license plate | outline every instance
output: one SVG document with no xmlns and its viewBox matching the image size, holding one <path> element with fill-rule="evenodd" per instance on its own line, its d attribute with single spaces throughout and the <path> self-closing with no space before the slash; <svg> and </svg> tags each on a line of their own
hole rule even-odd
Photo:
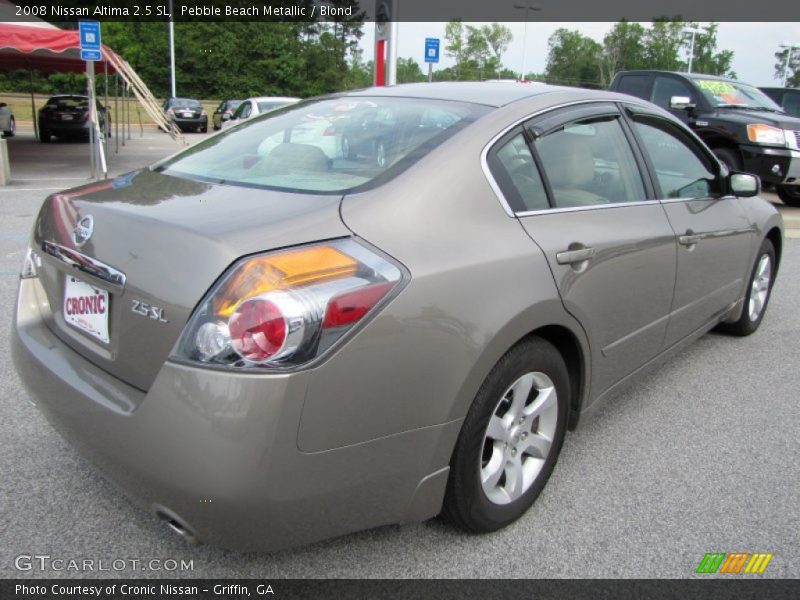
<svg viewBox="0 0 800 600">
<path fill-rule="evenodd" d="M 93 286 L 68 274 L 66 278 L 63 311 L 65 321 L 72 326 L 100 340 L 105 343 L 109 343 L 108 326 L 109 298 L 108 292 Z"/>
<path fill-rule="evenodd" d="M 69 114 L 62 114 L 61 117 L 61 119 L 66 121 L 69 120 L 73 120 L 74 116 L 75 115 Z"/>
<path fill-rule="evenodd" d="M 182 115 L 185 118 L 191 118 L 193 117 L 193 113 L 191 112 L 183 112 Z"/>
</svg>

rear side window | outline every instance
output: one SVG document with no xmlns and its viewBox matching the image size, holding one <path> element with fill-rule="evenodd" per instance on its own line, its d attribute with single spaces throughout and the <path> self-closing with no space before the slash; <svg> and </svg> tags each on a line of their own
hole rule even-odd
<svg viewBox="0 0 800 600">
<path fill-rule="evenodd" d="M 624 75 L 620 77 L 616 91 L 638 97 L 646 100 L 650 97 L 649 84 L 650 77 L 647 75 Z"/>
<path fill-rule="evenodd" d="M 245 121 L 240 125 L 197 144 L 179 154 L 156 165 L 154 169 L 174 176 L 226 184 L 301 192 L 340 193 L 383 181 L 416 162 L 447 138 L 491 109 L 483 106 L 449 101 L 383 97 L 341 97 L 294 104 Z"/>
<path fill-rule="evenodd" d="M 550 207 L 545 188 L 531 152 L 521 132 L 492 152 L 489 161 L 493 173 L 506 198 L 515 210 L 522 211 L 544 210 Z"/>
<path fill-rule="evenodd" d="M 674 78 L 658 76 L 655 80 L 652 97 L 651 101 L 662 108 L 670 108 L 670 99 L 674 96 L 689 97 L 691 102 L 696 102 L 695 96 L 689 86 L 682 82 Z"/>
<path fill-rule="evenodd" d="M 718 194 L 717 179 L 711 165 L 696 145 L 673 130 L 668 124 L 649 119 L 636 121 L 635 126 L 651 159 L 662 194 L 663 198 L 703 198 Z"/>
<path fill-rule="evenodd" d="M 617 118 L 583 123 L 570 124 L 536 141 L 535 148 L 540 158 L 552 191 L 555 206 L 564 208 L 646 200 L 646 195 L 640 171 L 629 143 Z"/>
</svg>

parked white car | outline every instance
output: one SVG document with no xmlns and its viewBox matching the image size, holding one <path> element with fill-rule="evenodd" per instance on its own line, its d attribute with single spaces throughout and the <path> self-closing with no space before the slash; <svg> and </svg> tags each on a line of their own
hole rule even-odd
<svg viewBox="0 0 800 600">
<path fill-rule="evenodd" d="M 244 100 L 237 108 L 230 119 L 222 122 L 221 128 L 225 129 L 242 121 L 257 115 L 265 113 L 278 108 L 299 102 L 301 98 L 291 97 L 257 97 Z"/>
</svg>

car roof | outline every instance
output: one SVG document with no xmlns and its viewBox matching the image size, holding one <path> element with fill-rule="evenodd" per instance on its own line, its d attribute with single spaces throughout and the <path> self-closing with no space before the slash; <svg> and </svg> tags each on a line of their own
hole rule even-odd
<svg viewBox="0 0 800 600">
<path fill-rule="evenodd" d="M 745 82 L 726 77 L 708 74 L 698 73 L 692 73 L 653 69 L 640 69 L 636 70 L 619 71 L 616 75 L 623 75 L 666 74 L 675 75 L 683 78 L 712 80 L 725 81 L 750 85 Z"/>
<path fill-rule="evenodd" d="M 443 100 L 466 102 L 496 107 L 500 107 L 519 100 L 557 91 L 573 90 L 577 88 L 571 88 L 549 85 L 538 82 L 520 82 L 514 83 L 493 81 L 495 82 L 451 82 L 417 83 L 367 88 L 341 94 L 346 97 L 368 96 L 373 97 L 398 97 Z"/>
<path fill-rule="evenodd" d="M 300 98 L 296 97 L 271 96 L 270 96 L 266 96 L 262 97 L 252 97 L 247 99 L 246 101 L 253 101 L 257 102 L 264 101 L 284 101 L 289 102 L 296 101 L 300 101 Z"/>
</svg>

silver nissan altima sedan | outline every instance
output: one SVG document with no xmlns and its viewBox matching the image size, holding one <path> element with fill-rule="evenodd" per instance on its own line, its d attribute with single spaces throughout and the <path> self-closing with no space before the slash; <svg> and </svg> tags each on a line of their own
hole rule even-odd
<svg viewBox="0 0 800 600">
<path fill-rule="evenodd" d="M 15 365 L 32 398 L 56 429 L 143 507 L 188 539 L 239 549 L 273 550 L 385 524 L 421 521 L 442 513 L 467 531 L 488 532 L 511 524 L 532 505 L 553 471 L 566 431 L 576 427 L 580 413 L 677 349 L 717 326 L 737 336 L 753 333 L 762 322 L 782 252 L 782 222 L 777 210 L 759 197 L 759 180 L 750 174 L 728 172 L 701 141 L 668 112 L 629 96 L 577 89 L 502 83 L 440 83 L 371 89 L 310 100 L 249 120 L 141 171 L 49 196 L 38 214 L 21 274 L 12 346 Z M 358 122 L 358 152 L 341 152 L 342 132 Z"/>
</svg>

